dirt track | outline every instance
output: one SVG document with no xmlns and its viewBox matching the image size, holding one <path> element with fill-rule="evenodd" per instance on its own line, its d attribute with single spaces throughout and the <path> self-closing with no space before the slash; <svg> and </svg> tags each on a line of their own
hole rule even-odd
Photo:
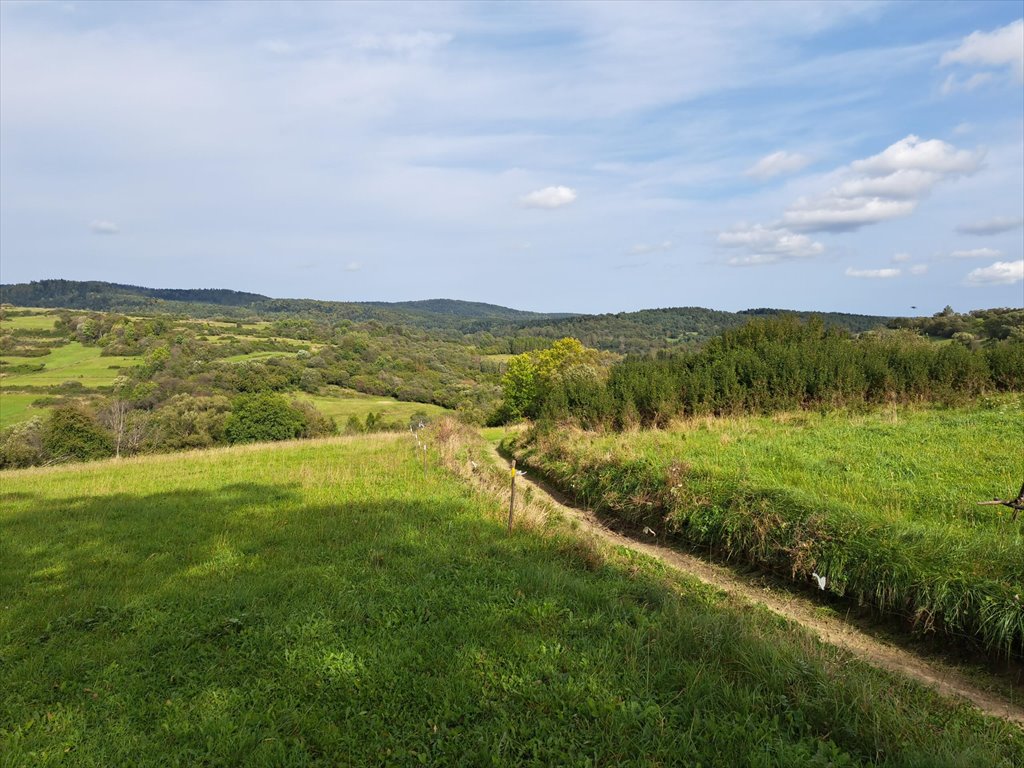
<svg viewBox="0 0 1024 768">
<path fill-rule="evenodd" d="M 842 648 L 876 667 L 908 676 L 937 690 L 944 695 L 965 698 L 986 714 L 1002 718 L 1024 727 L 1024 707 L 981 689 L 968 678 L 955 670 L 932 661 L 927 661 L 903 649 L 883 642 L 838 619 L 821 615 L 813 602 L 793 594 L 773 592 L 746 582 L 727 569 L 674 549 L 633 539 L 609 529 L 592 512 L 577 507 L 556 490 L 527 476 L 522 476 L 518 482 L 529 486 L 585 529 L 613 544 L 644 553 L 723 591 L 761 605 L 782 616 L 811 630 L 823 641 Z M 491 446 L 498 461 L 507 466 L 508 462 Z"/>
</svg>

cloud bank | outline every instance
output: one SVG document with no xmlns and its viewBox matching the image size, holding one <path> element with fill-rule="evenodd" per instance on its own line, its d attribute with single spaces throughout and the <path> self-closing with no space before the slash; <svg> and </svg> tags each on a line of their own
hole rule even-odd
<svg viewBox="0 0 1024 768">
<path fill-rule="evenodd" d="M 1024 217 L 996 217 L 987 220 L 971 223 L 956 226 L 956 231 L 963 234 L 982 235 L 992 235 L 1014 230 L 1024 226 Z"/>
<path fill-rule="evenodd" d="M 996 262 L 989 266 L 973 270 L 966 276 L 966 284 L 979 286 L 986 285 L 1010 285 L 1024 280 L 1024 259 L 1011 262 Z"/>
</svg>

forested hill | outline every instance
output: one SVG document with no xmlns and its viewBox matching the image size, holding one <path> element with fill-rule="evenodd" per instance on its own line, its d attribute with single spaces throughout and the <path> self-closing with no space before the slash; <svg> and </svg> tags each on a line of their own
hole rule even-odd
<svg viewBox="0 0 1024 768">
<path fill-rule="evenodd" d="M 0 286 L 0 301 L 20 306 L 47 307 L 148 314 L 163 313 L 200 318 L 277 320 L 283 317 L 298 317 L 331 324 L 341 321 L 363 322 L 372 321 L 458 335 L 473 334 L 475 343 L 496 352 L 517 352 L 545 344 L 545 340 L 573 336 L 591 347 L 621 353 L 645 353 L 674 347 L 689 342 L 702 342 L 729 328 L 742 325 L 753 316 L 793 315 L 804 318 L 817 314 L 828 324 L 859 332 L 885 325 L 891 318 L 837 313 L 815 313 L 759 308 L 736 313 L 696 307 L 678 307 L 599 315 L 547 314 L 523 311 L 486 303 L 441 299 L 399 302 L 337 302 L 306 299 L 277 299 L 258 294 L 221 289 L 157 289 L 95 281 L 44 280 Z"/>
<path fill-rule="evenodd" d="M 224 289 L 157 289 L 98 281 L 79 281 L 52 279 L 18 284 L 0 285 L 0 296 L 4 302 L 22 306 L 57 307 L 103 311 L 133 308 L 156 302 L 180 302 L 235 307 L 247 307 L 259 302 L 268 301 L 269 297 L 257 294 Z"/>
<path fill-rule="evenodd" d="M 76 281 L 55 279 L 16 284 L 0 285 L 0 301 L 19 306 L 50 307 L 103 311 L 172 313 L 200 317 L 221 317 L 233 319 L 272 318 L 283 315 L 299 315 L 332 321 L 345 320 L 360 322 L 374 320 L 423 328 L 469 332 L 486 330 L 497 324 L 519 324 L 534 320 L 553 320 L 568 317 L 566 313 L 546 314 L 517 310 L 491 304 L 444 299 L 401 302 L 340 302 L 305 299 L 277 299 L 258 294 L 222 289 L 157 289 L 96 281 Z"/>
<path fill-rule="evenodd" d="M 742 325 L 755 316 L 794 316 L 804 319 L 814 316 L 822 318 L 827 325 L 835 325 L 857 333 L 883 326 L 891 319 L 886 317 L 838 313 L 815 313 L 763 308 L 746 310 L 735 313 L 696 307 L 676 307 L 611 314 L 574 316 L 556 320 L 542 319 L 530 320 L 514 329 L 497 329 L 496 334 L 504 330 L 515 335 L 528 335 L 556 339 L 570 336 L 578 339 L 588 346 L 624 354 L 649 352 L 673 347 L 686 342 L 703 342 L 727 329 Z"/>
</svg>

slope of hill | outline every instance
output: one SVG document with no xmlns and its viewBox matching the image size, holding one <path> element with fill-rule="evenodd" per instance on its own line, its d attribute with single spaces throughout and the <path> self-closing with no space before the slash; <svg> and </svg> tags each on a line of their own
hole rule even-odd
<svg viewBox="0 0 1024 768">
<path fill-rule="evenodd" d="M 341 302 L 306 299 L 284 299 L 224 289 L 156 289 L 96 281 L 42 280 L 29 283 L 0 285 L 0 301 L 18 306 L 128 312 L 158 312 L 200 317 L 219 317 L 229 319 L 271 319 L 283 315 L 296 315 L 333 321 L 344 320 L 360 322 L 373 320 L 427 329 L 474 331 L 488 328 L 497 323 L 522 323 L 538 319 L 560 319 L 567 314 L 546 314 L 517 310 L 490 304 L 444 299 L 404 302 Z"/>
<path fill-rule="evenodd" d="M 637 765 L 1014 765 L 1024 752 L 1021 731 L 899 677 L 879 672 L 759 610 L 661 568 L 648 559 L 597 546 L 552 522 L 507 533 L 499 506 L 436 466 L 438 443 L 431 443 L 426 469 L 409 435 L 294 443 L 2 473 L 0 560 L 1 638 L 0 751 L 11 765 Z"/>
<path fill-rule="evenodd" d="M 325 322 L 364 322 L 371 321 L 460 334 L 485 334 L 502 339 L 556 339 L 571 335 L 595 348 L 622 353 L 646 353 L 674 347 L 680 343 L 704 341 L 726 329 L 742 324 L 752 316 L 793 314 L 802 317 L 821 315 L 827 323 L 858 332 L 885 325 L 891 318 L 837 313 L 814 313 L 772 309 L 752 309 L 737 313 L 694 307 L 677 307 L 595 315 L 529 312 L 486 303 L 444 299 L 398 302 L 340 302 L 305 299 L 278 299 L 250 293 L 215 289 L 155 289 L 94 281 L 43 280 L 29 283 L 0 285 L 0 301 L 20 306 L 62 308 L 144 313 L 165 313 L 202 318 L 241 319 L 274 319 L 286 315 L 310 318 Z"/>
</svg>

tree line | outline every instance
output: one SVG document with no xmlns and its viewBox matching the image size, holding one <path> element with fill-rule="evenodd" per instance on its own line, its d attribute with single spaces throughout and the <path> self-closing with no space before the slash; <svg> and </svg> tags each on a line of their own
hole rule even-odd
<svg viewBox="0 0 1024 768">
<path fill-rule="evenodd" d="M 506 413 L 554 421 L 571 420 L 586 428 L 628 429 L 637 426 L 663 426 L 678 416 L 769 412 L 812 407 L 845 407 L 881 403 L 963 399 L 994 391 L 1024 391 L 1024 339 L 1013 337 L 977 345 L 955 342 L 935 343 L 911 331 L 888 331 L 855 335 L 817 319 L 803 321 L 794 317 L 754 319 L 743 326 L 723 332 L 698 350 L 625 359 L 606 370 L 577 360 L 558 374 L 537 380 L 526 396 L 516 374 L 526 363 L 511 359 L 504 381 Z"/>
</svg>

